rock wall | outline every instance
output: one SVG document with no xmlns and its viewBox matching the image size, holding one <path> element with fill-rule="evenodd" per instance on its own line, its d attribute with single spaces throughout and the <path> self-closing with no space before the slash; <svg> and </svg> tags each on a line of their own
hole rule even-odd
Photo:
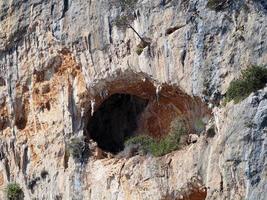
<svg viewBox="0 0 267 200">
<path fill-rule="evenodd" d="M 112 24 L 122 9 L 106 0 L 57 0 L 34 0 L 30 1 L 12 0 L 1 0 L 0 5 L 0 176 L 1 199 L 5 199 L 4 189 L 9 182 L 18 182 L 23 188 L 25 199 L 186 199 L 236 199 L 262 200 L 267 198 L 266 156 L 267 152 L 266 144 L 267 94 L 266 88 L 250 96 L 239 104 L 229 103 L 225 106 L 219 105 L 217 98 L 226 91 L 231 80 L 239 76 L 242 70 L 253 64 L 258 65 L 267 64 L 267 6 L 264 0 L 248 0 L 224 1 L 218 6 L 208 6 L 208 0 L 138 0 L 132 25 L 141 36 L 150 39 L 151 44 L 139 55 L 135 52 L 140 40 L 131 29 L 121 30 Z M 68 155 L 66 144 L 70 136 L 83 134 L 84 124 L 105 99 L 116 93 L 129 93 L 143 97 L 161 104 L 151 104 L 152 111 L 158 111 L 153 117 L 160 116 L 169 123 L 170 116 L 182 114 L 187 117 L 188 125 L 193 130 L 198 119 L 210 120 L 214 127 L 215 133 L 210 135 L 208 127 L 199 137 L 197 143 L 191 144 L 180 150 L 159 158 L 148 156 L 136 156 L 129 158 L 114 158 L 96 159 L 92 157 L 85 163 L 77 163 Z M 156 135 L 162 134 L 150 131 Z M 169 101 L 164 101 L 165 96 Z"/>
</svg>

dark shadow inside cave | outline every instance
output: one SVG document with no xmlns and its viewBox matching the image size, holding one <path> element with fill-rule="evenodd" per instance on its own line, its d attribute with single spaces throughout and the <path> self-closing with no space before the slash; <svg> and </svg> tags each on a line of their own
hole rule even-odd
<svg viewBox="0 0 267 200">
<path fill-rule="evenodd" d="M 91 139 L 97 142 L 99 147 L 104 150 L 113 153 L 117 153 L 124 149 L 124 140 L 132 136 L 133 136 L 137 128 L 137 124 L 139 116 L 146 107 L 148 103 L 148 100 L 140 98 L 136 96 L 128 94 L 114 94 L 104 101 L 96 111 L 89 121 L 87 128 L 87 131 L 90 135 Z"/>
</svg>

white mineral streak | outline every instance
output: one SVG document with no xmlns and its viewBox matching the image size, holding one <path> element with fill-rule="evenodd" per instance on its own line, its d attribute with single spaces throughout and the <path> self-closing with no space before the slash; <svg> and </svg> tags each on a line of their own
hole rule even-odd
<svg viewBox="0 0 267 200">
<path fill-rule="evenodd" d="M 95 111 L 95 105 L 96 103 L 94 98 L 92 101 L 91 99 L 91 115 L 92 117 Z"/>
<path fill-rule="evenodd" d="M 159 100 L 160 92 L 162 88 L 161 84 L 157 84 L 159 85 L 156 85 L 156 97 L 158 103 Z"/>
</svg>

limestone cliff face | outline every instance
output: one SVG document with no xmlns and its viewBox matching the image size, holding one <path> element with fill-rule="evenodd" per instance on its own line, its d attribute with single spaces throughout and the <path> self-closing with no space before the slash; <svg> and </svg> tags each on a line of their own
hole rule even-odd
<svg viewBox="0 0 267 200">
<path fill-rule="evenodd" d="M 233 79 L 239 76 L 242 69 L 254 64 L 259 65 L 267 63 L 267 5 L 265 0 L 225 0 L 220 7 L 207 7 L 208 0 L 139 0 L 135 10 L 135 18 L 132 25 L 139 34 L 151 42 L 139 56 L 135 50 L 141 41 L 131 29 L 121 30 L 116 27 L 113 22 L 122 11 L 109 0 L 0 0 L 0 186 L 1 190 L 0 199 L 5 199 L 4 189 L 9 182 L 18 182 L 23 188 L 25 199 L 120 199 L 147 199 L 151 200 L 184 199 L 233 199 L 262 200 L 267 199 L 267 88 L 253 94 L 238 104 L 229 103 L 225 106 L 219 105 L 219 101 Z M 155 137 L 163 137 L 168 131 L 170 123 L 177 116 L 185 116 L 189 131 L 200 134 L 197 142 L 162 157 L 145 156 L 121 157 L 98 159 L 92 156 L 85 162 L 76 162 L 68 155 L 66 142 L 74 135 L 86 135 L 85 130 L 92 116 L 105 100 L 117 93 L 126 93 L 146 99 L 149 103 L 137 122 L 137 132 L 144 132 Z M 199 120 L 208 126 L 199 128 Z"/>
</svg>

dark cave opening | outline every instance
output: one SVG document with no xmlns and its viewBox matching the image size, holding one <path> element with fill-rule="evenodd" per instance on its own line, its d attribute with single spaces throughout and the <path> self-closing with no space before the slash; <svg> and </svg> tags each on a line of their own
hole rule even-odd
<svg viewBox="0 0 267 200">
<path fill-rule="evenodd" d="M 144 110 L 148 104 L 148 100 L 132 95 L 128 94 L 114 94 L 104 101 L 96 111 L 90 119 L 87 127 L 87 131 L 90 135 L 91 139 L 97 142 L 98 146 L 105 151 L 113 153 L 118 153 L 124 149 L 124 141 L 128 138 L 134 135 L 138 127 L 138 120 L 140 115 Z"/>
</svg>

